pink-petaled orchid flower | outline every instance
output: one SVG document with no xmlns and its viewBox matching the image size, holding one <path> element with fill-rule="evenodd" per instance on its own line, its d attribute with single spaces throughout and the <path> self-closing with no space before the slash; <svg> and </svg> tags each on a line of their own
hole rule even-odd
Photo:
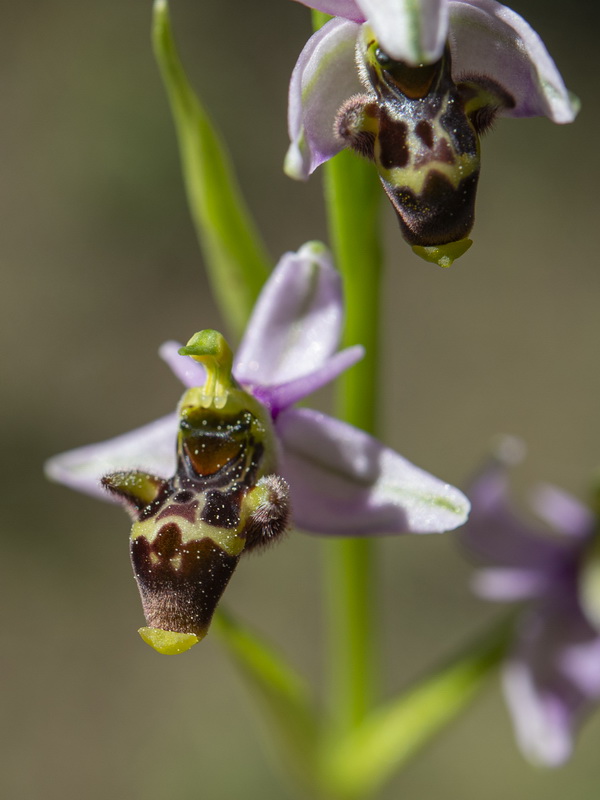
<svg viewBox="0 0 600 800">
<path fill-rule="evenodd" d="M 488 599 L 505 602 L 522 601 L 526 603 L 517 620 L 513 644 L 503 669 L 503 688 L 521 750 L 531 761 L 547 766 L 558 766 L 570 756 L 576 728 L 584 716 L 600 698 L 600 634 L 597 598 L 590 589 L 592 572 L 597 578 L 597 559 L 590 557 L 597 534 L 597 519 L 589 509 L 560 489 L 547 485 L 539 486 L 531 496 L 531 506 L 541 523 L 527 521 L 515 512 L 508 492 L 508 469 L 521 458 L 523 449 L 521 443 L 507 437 L 502 442 L 496 454 L 471 487 L 472 512 L 469 521 L 460 535 L 468 551 L 481 565 L 474 581 L 475 592 Z M 597 579 L 592 589 L 597 592 Z"/>
<path fill-rule="evenodd" d="M 331 381 L 363 356 L 361 345 L 337 352 L 343 320 L 341 280 L 324 245 L 309 242 L 296 253 L 285 254 L 262 291 L 233 364 L 233 377 L 270 411 L 279 444 L 281 472 L 290 484 L 295 525 L 311 533 L 361 537 L 372 533 L 443 532 L 465 523 L 470 503 L 459 490 L 425 472 L 359 429 L 311 409 L 291 407 L 297 402 Z M 102 443 L 86 446 L 57 456 L 47 461 L 46 472 L 51 479 L 107 500 L 114 499 L 103 490 L 100 480 L 108 471 L 140 467 L 164 477 L 173 473 L 176 459 L 177 415 L 173 413 L 131 432 Z M 167 342 L 160 348 L 160 354 L 183 384 L 190 388 L 204 385 L 205 375 L 201 365 L 178 354 L 179 343 Z"/>
<path fill-rule="evenodd" d="M 347 146 L 375 162 L 382 184 L 397 213 L 403 236 L 419 255 L 445 266 L 469 247 L 480 161 L 479 137 L 498 115 L 517 117 L 544 115 L 558 123 L 572 122 L 579 106 L 569 92 L 538 34 L 515 12 L 494 0 L 298 0 L 309 6 L 334 15 L 306 44 L 292 74 L 289 95 L 289 131 L 291 142 L 284 167 L 291 178 L 306 179 L 318 166 Z"/>
<path fill-rule="evenodd" d="M 205 635 L 214 609 L 241 554 L 278 536 L 289 525 L 290 511 L 295 525 L 308 532 L 336 536 L 440 532 L 460 526 L 468 516 L 469 502 L 459 490 L 421 470 L 359 429 L 311 409 L 293 407 L 296 402 L 329 382 L 363 356 L 360 345 L 337 351 L 343 320 L 341 281 L 323 244 L 309 243 L 296 252 L 285 254 L 262 291 L 235 359 L 222 337 L 213 330 L 196 334 L 184 348 L 171 341 L 161 347 L 161 355 L 187 388 L 177 412 L 114 439 L 58 455 L 45 465 L 49 478 L 105 499 L 123 502 L 133 518 L 132 558 L 149 627 L 141 630 L 143 638 L 160 652 L 182 652 Z"/>
</svg>

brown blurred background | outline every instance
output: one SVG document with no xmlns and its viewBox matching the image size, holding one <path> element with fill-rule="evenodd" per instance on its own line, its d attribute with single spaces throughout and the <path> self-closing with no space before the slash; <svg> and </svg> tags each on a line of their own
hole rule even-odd
<svg viewBox="0 0 600 800">
<path fill-rule="evenodd" d="M 53 453 L 125 431 L 173 409 L 181 388 L 155 354 L 165 338 L 185 339 L 200 327 L 219 327 L 184 199 L 172 123 L 149 44 L 150 2 L 2 1 L 0 131 L 4 357 L 2 582 L 4 601 L 2 796 L 12 800 L 125 797 L 135 799 L 294 798 L 265 759 L 257 731 L 256 707 L 213 637 L 184 657 L 164 660 L 151 652 L 135 633 L 143 619 L 128 561 L 128 522 L 123 512 L 44 481 L 41 463 Z M 546 120 L 500 121 L 485 141 L 474 248 L 448 272 L 419 261 L 402 243 L 391 211 L 386 210 L 387 276 L 385 388 L 381 397 L 381 422 L 385 440 L 421 466 L 460 485 L 466 483 L 496 432 L 517 433 L 529 444 L 529 458 L 517 475 L 518 486 L 549 480 L 584 498 L 600 456 L 598 169 L 597 5 L 583 1 L 519 0 L 515 7 L 542 33 L 570 88 L 581 96 L 584 109 L 575 125 L 559 128 Z M 318 176 L 301 186 L 283 177 L 280 166 L 286 147 L 285 105 L 289 74 L 309 31 L 309 13 L 291 0 L 173 0 L 174 25 L 190 75 L 228 142 L 246 194 L 274 258 L 309 239 L 326 237 Z M 518 754 L 497 684 L 493 681 L 478 702 L 387 788 L 384 798 L 586 800 L 598 797 L 600 712 L 586 726 L 571 764 L 556 773 L 534 770 Z M 450 536 L 386 540 L 381 546 L 385 692 L 396 690 L 483 627 L 499 611 L 469 596 L 469 571 Z M 228 605 L 274 640 L 315 681 L 323 667 L 319 620 L 321 541 L 297 534 L 275 550 L 241 565 L 228 592 Z"/>
</svg>

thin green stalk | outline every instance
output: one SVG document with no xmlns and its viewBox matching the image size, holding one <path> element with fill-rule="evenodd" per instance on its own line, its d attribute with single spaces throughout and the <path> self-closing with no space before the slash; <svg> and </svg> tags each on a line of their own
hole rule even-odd
<svg viewBox="0 0 600 800">
<path fill-rule="evenodd" d="M 364 359 L 343 375 L 338 385 L 337 408 L 345 420 L 371 433 L 376 433 L 378 413 L 380 328 L 379 324 L 382 257 L 379 233 L 379 214 L 382 189 L 373 166 L 345 150 L 325 165 L 326 181 L 326 200 L 330 234 L 337 265 L 343 276 L 346 313 L 346 320 L 343 341 L 344 346 L 362 344 L 366 351 Z"/>
<path fill-rule="evenodd" d="M 347 314 L 343 342 L 345 346 L 359 343 L 365 345 L 366 357 L 345 374 L 339 382 L 337 398 L 337 413 L 342 419 L 371 433 L 375 432 L 378 400 L 379 313 L 381 266 L 381 251 L 378 233 L 378 212 L 381 188 L 371 165 L 361 161 L 351 153 L 343 152 L 326 165 L 326 196 L 331 240 L 337 264 L 343 275 Z M 373 699 L 376 641 L 374 541 L 365 539 L 346 539 L 328 544 L 327 581 L 329 598 L 330 650 L 330 693 L 334 718 L 341 729 L 357 725 L 368 711 Z"/>
<path fill-rule="evenodd" d="M 365 358 L 343 376 L 339 383 L 336 406 L 341 418 L 369 432 L 374 432 L 377 418 L 381 250 L 379 240 L 378 213 L 381 190 L 372 166 L 344 151 L 326 165 L 326 201 L 331 241 L 337 264 L 343 276 L 347 314 L 343 342 L 345 346 L 361 343 L 367 349 Z M 325 575 L 329 613 L 329 698 L 334 723 L 341 731 L 358 725 L 369 710 L 372 701 L 375 653 L 374 572 L 373 542 L 365 539 L 349 539 L 328 543 Z M 327 21 L 327 15 L 313 11 L 313 24 L 316 29 Z"/>
</svg>

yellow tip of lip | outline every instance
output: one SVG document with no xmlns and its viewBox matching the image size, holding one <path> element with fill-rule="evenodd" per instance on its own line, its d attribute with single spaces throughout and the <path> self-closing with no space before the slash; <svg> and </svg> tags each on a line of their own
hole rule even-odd
<svg viewBox="0 0 600 800">
<path fill-rule="evenodd" d="M 160 654 L 178 654 L 187 651 L 202 639 L 194 634 L 176 632 L 150 627 L 141 627 L 138 632 L 143 640 Z"/>
<path fill-rule="evenodd" d="M 416 245 L 412 247 L 414 253 L 428 262 L 435 263 L 444 268 L 450 267 L 455 260 L 463 255 L 472 246 L 472 240 L 466 238 L 461 240 L 442 245 L 424 247 Z"/>
</svg>

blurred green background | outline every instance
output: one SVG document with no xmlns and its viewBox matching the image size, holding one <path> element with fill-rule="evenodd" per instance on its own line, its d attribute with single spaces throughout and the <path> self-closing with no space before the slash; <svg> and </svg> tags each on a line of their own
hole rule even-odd
<svg viewBox="0 0 600 800">
<path fill-rule="evenodd" d="M 173 409 L 182 388 L 155 355 L 165 338 L 187 339 L 199 327 L 219 327 L 184 199 L 172 123 L 149 43 L 151 4 L 137 0 L 2 2 L 1 95 L 2 324 L 4 339 L 3 488 L 1 579 L 4 592 L 3 742 L 0 793 L 11 800 L 124 797 L 133 799 L 294 798 L 264 757 L 255 705 L 213 637 L 184 657 L 163 659 L 150 651 L 135 631 L 144 622 L 128 560 L 128 521 L 123 512 L 44 481 L 42 461 L 56 452 L 120 433 Z M 519 488 L 537 480 L 553 481 L 585 499 L 592 473 L 600 465 L 599 395 L 598 147 L 597 4 L 518 0 L 517 9 L 542 33 L 568 84 L 584 101 L 578 123 L 560 128 L 545 120 L 500 120 L 485 141 L 474 248 L 448 272 L 418 260 L 401 241 L 391 209 L 385 213 L 387 254 L 385 386 L 381 394 L 381 426 L 385 440 L 416 463 L 453 482 L 464 486 L 496 432 L 513 432 L 528 441 L 529 457 L 516 476 Z M 280 171 L 286 144 L 286 91 L 291 68 L 309 32 L 309 12 L 290 0 L 173 0 L 174 25 L 188 71 L 228 142 L 245 191 L 274 259 L 311 238 L 326 238 L 319 175 L 304 186 L 290 182 Z M 537 771 L 522 761 L 495 680 L 476 704 L 390 784 L 383 797 L 586 800 L 598 798 L 600 711 L 585 727 L 572 763 L 557 772 Z M 381 626 L 384 642 L 386 693 L 398 689 L 486 625 L 500 610 L 470 597 L 469 570 L 449 536 L 385 540 L 381 545 Z M 323 669 L 319 609 L 321 540 L 293 533 L 283 545 L 242 564 L 227 592 L 228 606 L 274 640 L 316 682 Z"/>
</svg>

